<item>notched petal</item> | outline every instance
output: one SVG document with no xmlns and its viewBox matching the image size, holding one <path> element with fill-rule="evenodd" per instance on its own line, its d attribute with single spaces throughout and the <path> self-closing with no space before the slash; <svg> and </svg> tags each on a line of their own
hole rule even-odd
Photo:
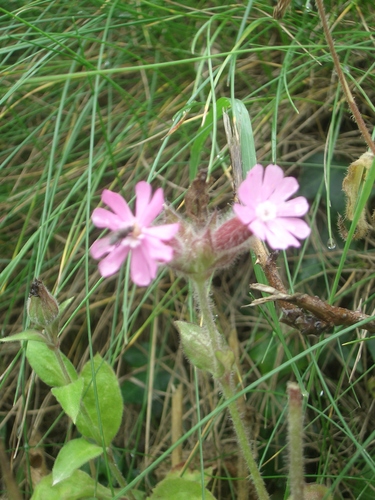
<svg viewBox="0 0 375 500">
<path fill-rule="evenodd" d="M 253 206 L 262 201 L 263 199 L 262 193 L 263 177 L 264 170 L 261 164 L 257 164 L 249 171 L 245 180 L 241 184 L 238 189 L 238 198 L 244 205 Z"/>
<path fill-rule="evenodd" d="M 104 277 L 108 277 L 118 272 L 125 260 L 129 252 L 129 247 L 119 246 L 121 247 L 117 247 L 102 260 L 100 261 L 98 266 L 100 274 Z"/>
<path fill-rule="evenodd" d="M 113 246 L 110 243 L 110 237 L 108 236 L 101 239 L 96 240 L 93 244 L 90 249 L 90 253 L 93 258 L 95 259 L 99 259 L 113 250 Z"/>
<path fill-rule="evenodd" d="M 293 177 L 286 177 L 281 179 L 278 187 L 269 198 L 272 202 L 276 203 L 280 203 L 285 201 L 293 195 L 299 189 L 299 185 L 297 180 Z"/>
<path fill-rule="evenodd" d="M 255 210 L 251 207 L 238 204 L 234 204 L 233 206 L 233 210 L 234 212 L 244 225 L 248 225 L 249 224 L 254 220 L 255 216 Z"/>
<path fill-rule="evenodd" d="M 309 205 L 306 199 L 302 196 L 282 203 L 277 207 L 277 213 L 278 217 L 296 217 L 303 216 L 307 213 L 309 209 Z"/>
<path fill-rule="evenodd" d="M 115 214 L 103 208 L 96 208 L 93 212 L 91 218 L 94 225 L 99 228 L 107 228 L 115 231 L 119 229 L 124 222 Z"/>
<path fill-rule="evenodd" d="M 134 219 L 133 215 L 127 203 L 121 195 L 115 192 L 105 189 L 104 189 L 101 196 L 103 203 L 109 206 L 114 213 L 118 216 L 121 221 L 125 222 L 129 222 Z"/>
<path fill-rule="evenodd" d="M 137 211 L 137 217 L 140 223 L 145 226 L 149 226 L 154 220 L 163 210 L 164 200 L 163 190 L 160 188 L 155 191 L 155 192 L 151 200 L 148 205 L 144 209 L 140 215 Z"/>
<path fill-rule="evenodd" d="M 143 233 L 157 238 L 163 241 L 168 241 L 174 237 L 178 232 L 180 224 L 178 222 L 173 224 L 168 224 L 149 227 L 143 229 Z"/>
<path fill-rule="evenodd" d="M 135 215 L 138 221 L 142 221 L 142 220 L 150 202 L 152 190 L 152 188 L 150 184 L 144 181 L 142 181 L 137 183 L 135 187 L 136 197 L 135 211 Z"/>
</svg>

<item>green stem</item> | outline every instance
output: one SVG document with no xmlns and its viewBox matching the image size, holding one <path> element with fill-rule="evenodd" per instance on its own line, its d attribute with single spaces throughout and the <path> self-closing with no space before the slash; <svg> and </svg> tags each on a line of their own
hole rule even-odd
<svg viewBox="0 0 375 500">
<path fill-rule="evenodd" d="M 66 367 L 61 356 L 61 352 L 59 348 L 60 347 L 54 346 L 53 349 L 54 352 L 57 360 L 59 364 L 65 379 L 66 383 L 66 384 L 70 384 L 72 381 L 70 376 L 67 371 Z"/>
<path fill-rule="evenodd" d="M 302 396 L 298 384 L 289 381 L 287 387 L 289 399 L 288 422 L 289 454 L 289 458 L 290 462 L 289 467 L 290 486 L 293 499 L 304 500 L 304 490 L 305 486 L 304 479 L 304 467 L 303 444 L 303 425 L 302 402 Z"/>
<path fill-rule="evenodd" d="M 207 329 L 212 345 L 214 351 L 220 347 L 222 338 L 216 327 L 216 325 L 212 315 L 212 311 L 211 302 L 209 298 L 209 289 L 207 281 L 194 281 L 195 288 L 197 295 L 197 301 L 199 305 L 200 311 L 203 319 L 204 325 Z"/>
<path fill-rule="evenodd" d="M 236 401 L 233 401 L 228 407 L 239 444 L 253 481 L 259 500 L 269 500 L 269 496 L 253 455 L 250 441 L 243 421 L 240 414 Z M 217 367 L 218 361 L 216 353 L 224 351 L 224 339 L 217 329 L 212 313 L 212 309 L 208 292 L 208 286 L 207 282 L 194 281 L 196 293 L 196 297 L 202 317 L 203 323 L 210 338 L 213 357 L 216 361 L 216 365 L 212 373 L 218 373 Z M 224 396 L 227 400 L 233 398 L 236 393 L 235 389 L 231 383 L 231 367 L 225 366 L 225 373 L 218 379 L 221 384 Z"/>
<path fill-rule="evenodd" d="M 112 474 L 121 488 L 125 488 L 127 485 L 127 483 L 125 479 L 120 471 L 114 458 L 112 449 L 111 448 L 107 448 L 107 455 L 109 462 L 109 466 Z M 127 495 L 130 500 L 136 500 L 132 492 L 128 490 Z"/>
<path fill-rule="evenodd" d="M 246 429 L 238 408 L 236 401 L 233 401 L 228 407 L 239 444 L 248 467 L 259 500 L 268 500 L 270 499 L 253 454 Z M 224 396 L 227 400 L 232 398 L 235 394 L 235 391 L 232 387 L 230 380 L 230 375 L 225 374 L 220 380 Z"/>
<path fill-rule="evenodd" d="M 199 308 L 202 316 L 203 324 L 206 329 L 210 339 L 212 354 L 212 358 L 216 360 L 215 352 L 219 350 L 222 345 L 223 341 L 222 337 L 218 331 L 211 311 L 212 311 L 211 303 L 209 297 L 209 289 L 207 281 L 193 281 L 197 297 L 196 297 Z M 217 361 L 213 372 L 216 373 Z"/>
</svg>

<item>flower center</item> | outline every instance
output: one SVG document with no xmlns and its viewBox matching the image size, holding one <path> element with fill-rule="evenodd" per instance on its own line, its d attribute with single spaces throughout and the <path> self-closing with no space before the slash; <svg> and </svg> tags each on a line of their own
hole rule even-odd
<svg viewBox="0 0 375 500">
<path fill-rule="evenodd" d="M 118 230 L 111 233 L 110 244 L 117 246 L 124 244 L 134 248 L 139 245 L 139 240 L 142 239 L 142 232 L 140 227 L 135 223 L 132 225 L 130 225 Z"/>
<path fill-rule="evenodd" d="M 256 209 L 256 214 L 258 218 L 264 222 L 275 219 L 277 214 L 277 208 L 275 204 L 267 200 L 259 204 Z"/>
<path fill-rule="evenodd" d="M 145 238 L 140 227 L 135 223 L 134 226 L 133 230 L 129 235 L 128 239 L 127 240 L 127 244 L 133 249 L 137 247 L 141 244 L 141 240 Z"/>
</svg>

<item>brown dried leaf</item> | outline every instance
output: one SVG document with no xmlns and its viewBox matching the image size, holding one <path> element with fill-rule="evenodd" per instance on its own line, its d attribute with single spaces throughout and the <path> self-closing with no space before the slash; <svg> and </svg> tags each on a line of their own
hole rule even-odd
<svg viewBox="0 0 375 500">
<path fill-rule="evenodd" d="M 338 222 L 338 228 L 341 236 L 346 240 L 347 232 L 344 223 L 344 219 L 351 221 L 353 220 L 360 189 L 366 179 L 367 173 L 372 164 L 374 156 L 372 152 L 366 152 L 357 160 L 350 165 L 346 176 L 343 181 L 342 187 L 346 197 L 346 215 L 345 219 L 340 215 Z M 366 219 L 366 213 L 364 209 L 359 218 L 353 239 L 360 239 L 364 238 L 372 227 Z"/>
</svg>

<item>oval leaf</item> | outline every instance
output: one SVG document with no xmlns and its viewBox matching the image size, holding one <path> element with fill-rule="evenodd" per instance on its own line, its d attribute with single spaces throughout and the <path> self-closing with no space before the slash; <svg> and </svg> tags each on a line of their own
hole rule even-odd
<svg viewBox="0 0 375 500">
<path fill-rule="evenodd" d="M 0 339 L 0 342 L 6 342 L 25 341 L 29 341 L 27 340 L 38 342 L 46 342 L 46 338 L 45 337 L 42 333 L 35 330 L 26 330 L 24 331 L 10 336 L 4 337 Z"/>
<path fill-rule="evenodd" d="M 185 499 L 194 500 L 202 500 L 202 488 L 201 484 L 181 478 L 173 478 L 175 479 L 166 478 L 158 484 L 151 495 L 150 500 L 187 500 Z M 205 489 L 205 496 L 206 500 L 215 500 L 215 497 L 211 494 L 209 490 Z"/>
<path fill-rule="evenodd" d="M 66 385 L 69 383 L 66 378 L 58 361 L 55 352 L 48 348 L 46 344 L 40 342 L 30 341 L 29 340 L 26 351 L 26 356 L 32 368 L 43 382 L 53 387 Z M 61 357 L 68 373 L 72 381 L 77 380 L 78 376 L 73 365 L 65 355 L 61 353 Z"/>
<path fill-rule="evenodd" d="M 213 356 L 211 342 L 203 328 L 194 324 L 181 321 L 175 321 L 174 323 L 180 334 L 183 349 L 184 353 L 191 363 L 198 368 L 213 373 L 216 365 L 216 360 Z"/>
<path fill-rule="evenodd" d="M 103 453 L 103 448 L 88 442 L 85 438 L 79 438 L 70 441 L 62 447 L 58 455 L 54 464 L 52 473 L 53 479 L 53 485 L 54 485 L 70 477 L 74 471 L 90 460 L 99 456 Z"/>
<path fill-rule="evenodd" d="M 37 485 L 32 496 L 31 500 L 79 500 L 85 498 L 113 499 L 113 495 L 111 491 L 95 481 L 87 474 L 80 470 L 75 470 L 70 478 L 63 481 L 53 486 L 52 483 L 52 474 L 45 476 Z"/>
<path fill-rule="evenodd" d="M 59 317 L 61 317 L 61 316 L 66 308 L 67 308 L 74 299 L 74 297 L 71 297 L 67 299 L 60 304 L 59 305 Z"/>
<path fill-rule="evenodd" d="M 123 403 L 119 383 L 113 370 L 107 362 L 103 360 L 98 353 L 93 360 L 95 373 L 95 388 L 92 379 L 92 369 L 90 360 L 82 369 L 81 376 L 84 381 L 83 397 L 82 402 L 84 407 L 77 417 L 76 421 L 76 425 L 81 434 L 86 437 L 94 439 L 97 443 L 102 444 L 101 432 L 102 433 L 105 445 L 108 446 L 118 431 L 121 424 L 123 409 Z M 96 400 L 98 401 L 100 416 L 98 416 Z"/>
<path fill-rule="evenodd" d="M 76 419 L 80 409 L 81 400 L 83 391 L 84 383 L 83 379 L 80 377 L 75 381 L 70 384 L 60 387 L 55 387 L 51 389 L 51 391 L 60 404 L 64 410 L 72 420 L 75 425 Z"/>
<path fill-rule="evenodd" d="M 233 115 L 235 118 L 240 138 L 240 142 L 243 172 L 242 173 L 243 178 L 245 178 L 248 171 L 249 171 L 256 165 L 257 161 L 254 137 L 249 113 L 244 103 L 238 99 L 234 99 L 232 103 L 233 105 Z"/>
</svg>

